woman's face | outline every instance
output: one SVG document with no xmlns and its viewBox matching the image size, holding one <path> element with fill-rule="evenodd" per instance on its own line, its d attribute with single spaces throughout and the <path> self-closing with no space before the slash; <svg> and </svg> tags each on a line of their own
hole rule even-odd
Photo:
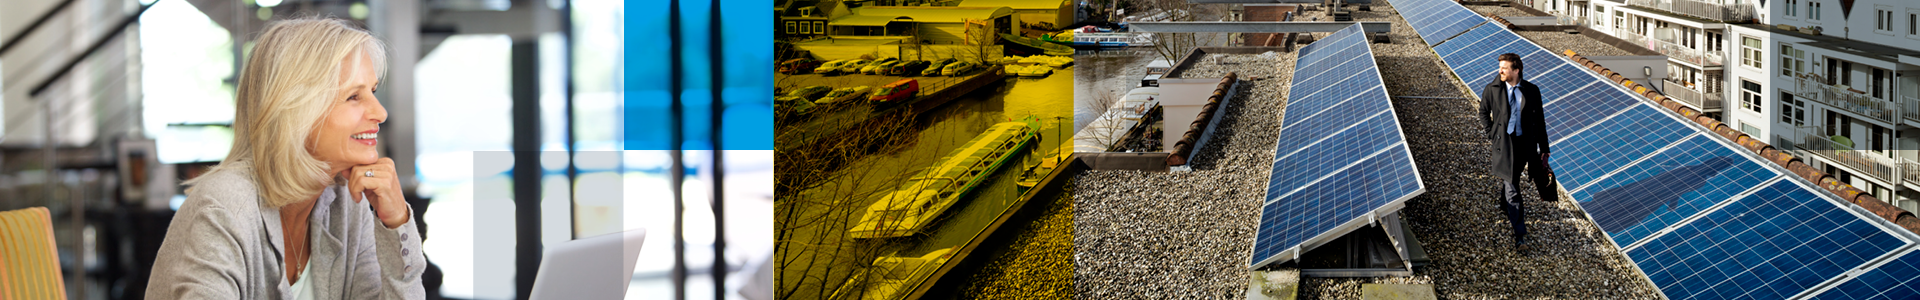
<svg viewBox="0 0 1920 300">
<path fill-rule="evenodd" d="M 378 84 L 371 59 L 362 53 L 356 52 L 342 61 L 341 84 L 335 97 L 329 100 L 336 102 L 328 113 L 323 115 L 318 128 L 309 139 L 313 144 L 310 150 L 314 157 L 330 164 L 334 174 L 354 166 L 372 164 L 378 161 L 378 153 L 375 147 L 379 126 L 387 116 L 387 112 L 372 93 Z"/>
</svg>

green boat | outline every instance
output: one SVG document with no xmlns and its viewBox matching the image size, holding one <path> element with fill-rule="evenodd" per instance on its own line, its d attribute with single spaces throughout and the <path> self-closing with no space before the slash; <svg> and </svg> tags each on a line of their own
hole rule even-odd
<svg viewBox="0 0 1920 300">
<path fill-rule="evenodd" d="M 967 194 L 989 178 L 994 172 L 1037 138 L 1038 118 L 1029 116 L 1021 121 L 998 123 L 939 160 L 937 164 L 910 178 L 896 190 L 885 194 L 871 205 L 859 223 L 848 231 L 849 236 L 855 239 L 901 237 L 918 233 Z"/>
</svg>

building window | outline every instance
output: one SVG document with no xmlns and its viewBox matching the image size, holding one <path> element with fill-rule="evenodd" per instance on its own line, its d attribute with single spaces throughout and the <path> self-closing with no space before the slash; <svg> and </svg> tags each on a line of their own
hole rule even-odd
<svg viewBox="0 0 1920 300">
<path fill-rule="evenodd" d="M 797 32 L 795 30 L 796 22 L 788 21 L 789 22 L 785 22 L 785 33 L 789 34 L 793 34 Z"/>
<path fill-rule="evenodd" d="M 1757 127 L 1751 125 L 1744 121 L 1738 121 L 1742 132 L 1747 134 L 1750 136 L 1763 136 L 1761 130 Z"/>
<path fill-rule="evenodd" d="M 1622 29 L 1626 21 L 1625 15 L 1623 11 L 1615 10 L 1614 15 L 1614 25 L 1613 23 L 1615 29 Z"/>
<path fill-rule="evenodd" d="M 1908 35 L 1920 35 L 1920 14 L 1909 13 L 1909 28 Z"/>
<path fill-rule="evenodd" d="M 1760 40 L 1750 37 L 1742 36 L 1742 64 L 1754 68 L 1763 68 L 1762 62 L 1763 56 L 1760 49 L 1762 48 Z"/>
<path fill-rule="evenodd" d="M 1810 20 L 1820 20 L 1821 6 L 1818 0 L 1810 0 L 1808 3 L 1808 14 L 1807 18 Z"/>
<path fill-rule="evenodd" d="M 1796 12 L 1797 0 L 1788 0 L 1785 9 L 1785 15 L 1790 16 L 1795 16 Z"/>
<path fill-rule="evenodd" d="M 1876 25 L 1875 29 L 1879 31 L 1890 31 L 1893 29 L 1892 22 L 1892 12 L 1885 10 L 1875 10 L 1875 17 Z"/>
<path fill-rule="evenodd" d="M 1793 48 L 1790 44 L 1781 43 L 1781 75 L 1790 77 L 1806 72 L 1804 56 L 1804 50 Z"/>
<path fill-rule="evenodd" d="M 1760 91 L 1761 91 L 1761 84 L 1742 78 L 1742 85 L 1741 107 L 1756 113 L 1762 113 L 1762 103 Z"/>
<path fill-rule="evenodd" d="M 1796 99 L 1793 94 L 1785 91 L 1780 91 L 1781 114 L 1780 121 L 1795 126 L 1804 126 L 1806 110 L 1802 101 Z"/>
<path fill-rule="evenodd" d="M 1888 97 L 1883 97 L 1887 78 L 1890 71 L 1878 68 L 1871 68 L 1869 87 L 1870 87 L 1871 97 L 1885 99 Z"/>
<path fill-rule="evenodd" d="M 1723 50 L 1723 34 L 1710 31 L 1705 31 L 1706 41 L 1705 50 L 1718 52 Z"/>
</svg>

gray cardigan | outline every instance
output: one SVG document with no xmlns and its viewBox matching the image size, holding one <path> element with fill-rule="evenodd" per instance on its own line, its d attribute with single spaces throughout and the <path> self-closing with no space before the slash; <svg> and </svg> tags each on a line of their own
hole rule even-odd
<svg viewBox="0 0 1920 300">
<path fill-rule="evenodd" d="M 279 209 L 266 206 L 258 195 L 251 170 L 244 168 L 224 168 L 203 175 L 188 192 L 188 198 L 174 217 L 159 251 L 145 295 L 147 299 L 291 299 L 285 271 L 282 230 Z M 414 223 L 410 221 L 394 229 L 388 229 L 380 223 L 366 203 L 355 203 L 347 194 L 345 186 L 336 184 L 324 189 L 310 218 L 308 275 L 299 280 L 310 280 L 316 299 L 425 299 L 425 292 L 420 277 L 426 265 Z"/>
</svg>

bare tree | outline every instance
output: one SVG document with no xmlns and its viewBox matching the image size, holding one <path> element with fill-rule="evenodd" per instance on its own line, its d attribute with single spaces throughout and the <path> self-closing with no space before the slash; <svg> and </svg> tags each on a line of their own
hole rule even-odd
<svg viewBox="0 0 1920 300">
<path fill-rule="evenodd" d="M 1144 11 L 1134 14 L 1142 16 L 1165 16 L 1157 21 L 1174 22 L 1182 22 L 1199 21 L 1202 16 L 1218 16 L 1223 15 L 1224 6 L 1213 4 L 1195 4 L 1189 3 L 1185 0 L 1134 0 L 1134 7 L 1144 9 Z M 1212 44 L 1221 37 L 1221 33 L 1152 33 L 1154 51 L 1162 58 L 1172 62 L 1178 63 L 1182 57 L 1197 47 Z"/>
<path fill-rule="evenodd" d="M 881 256 L 912 256 L 917 253 L 899 253 L 925 240 L 923 236 L 904 237 L 872 240 L 856 240 L 846 236 L 846 230 L 859 222 L 874 201 L 922 172 L 926 166 L 937 163 L 935 158 L 949 150 L 944 148 L 906 151 L 919 132 L 911 130 L 913 119 L 904 116 L 845 133 L 845 143 L 838 143 L 821 151 L 809 147 L 775 154 L 783 159 L 776 161 L 776 244 L 777 294 L 780 299 L 823 299 L 833 296 L 836 291 L 856 299 L 863 294 L 868 283 L 879 278 L 872 275 L 888 271 L 874 268 L 873 261 Z M 868 168 L 848 168 L 836 171 L 824 171 L 823 165 L 862 159 L 868 151 L 862 148 L 873 148 L 875 153 L 894 153 L 902 156 L 888 164 L 870 163 Z M 965 128 L 981 128 L 990 118 L 983 114 L 950 115 L 950 117 L 965 118 Z M 940 145 L 959 144 L 972 135 L 954 135 Z"/>
</svg>

